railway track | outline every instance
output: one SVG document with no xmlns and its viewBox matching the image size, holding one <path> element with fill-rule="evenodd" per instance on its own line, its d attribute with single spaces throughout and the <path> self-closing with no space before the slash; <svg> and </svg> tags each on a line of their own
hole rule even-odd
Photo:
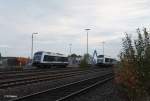
<svg viewBox="0 0 150 101">
<path fill-rule="evenodd" d="M 28 73 L 28 72 L 33 72 L 33 71 L 36 72 L 37 71 L 38 72 L 38 71 L 41 71 L 41 69 L 29 69 L 29 70 L 19 70 L 18 72 L 17 70 L 13 70 L 13 71 L 2 71 L 0 72 L 0 75 L 3 75 L 3 74 L 16 74 L 17 73 L 18 74 L 18 73 L 25 73 L 26 72 Z M 43 69 L 42 69 L 43 70 Z M 47 70 L 47 69 L 46 69 Z"/>
<path fill-rule="evenodd" d="M 24 77 L 37 75 L 38 73 L 38 75 L 43 74 L 47 74 L 45 73 L 49 74 L 47 73 L 54 74 L 60 72 L 66 72 L 73 71 L 77 70 L 77 71 L 82 69 L 75 68 L 77 69 L 71 68 L 72 69 L 69 68 L 65 69 L 67 68 L 63 69 L 65 68 L 61 69 L 53 69 L 55 70 L 49 69 L 42 69 L 38 70 L 40 69 L 35 70 L 31 70 L 19 71 L 13 71 L 9 72 L 11 71 L 5 72 L 0 72 L 0 80 L 4 79 L 15 78 L 19 78 Z M 103 71 L 106 69 L 101 69 Z"/>
<path fill-rule="evenodd" d="M 33 76 L 39 74 L 40 75 L 41 74 L 52 73 L 53 74 L 59 72 L 67 72 L 75 70 L 80 70 L 78 68 L 74 69 L 75 68 L 60 68 L 58 69 L 38 69 L 30 70 L 16 71 L 8 71 L 0 72 L 0 80 L 10 78 L 19 78 L 25 76 Z M 102 69 L 100 70 L 106 70 L 104 69 L 100 68 Z"/>
<path fill-rule="evenodd" d="M 71 69 L 69 70 L 52 70 L 54 71 L 49 70 L 45 71 L 46 70 L 42 71 L 42 70 L 38 72 L 37 71 L 33 72 L 35 71 L 29 72 L 24 72 L 26 73 L 22 72 L 24 73 L 9 74 L 5 74 L 0 76 L 0 81 L 7 80 L 16 79 L 21 78 L 34 76 L 39 75 L 44 75 L 53 74 L 62 73 L 74 71 L 74 72 L 77 71 L 82 71 L 78 69 Z"/>
<path fill-rule="evenodd" d="M 113 79 L 113 74 L 111 73 L 105 73 L 104 75 L 95 77 L 94 78 L 90 78 L 75 82 L 64 85 L 54 88 L 53 88 L 43 91 L 35 93 L 25 96 L 9 100 L 12 101 L 68 101 L 66 100 L 70 101 L 73 97 L 76 97 L 79 93 L 80 95 L 84 92 L 85 92 L 93 87 L 94 87 L 101 84 L 105 83 L 105 82 L 110 80 Z"/>
<path fill-rule="evenodd" d="M 61 71 L 53 73 L 48 72 L 40 74 L 39 73 L 31 75 L 26 77 L 26 76 L 20 78 L 6 79 L 0 81 L 0 89 L 4 89 L 16 86 L 25 85 L 39 82 L 53 80 L 64 78 L 70 77 L 83 74 L 84 73 L 89 73 L 97 71 L 95 70 L 90 71 L 92 70 L 69 70 L 71 71 L 67 70 L 69 71 Z"/>
<path fill-rule="evenodd" d="M 38 75 L 42 74 L 51 73 L 64 72 L 70 71 L 73 70 L 71 71 L 76 70 L 80 70 L 78 69 L 67 69 L 57 70 L 45 69 L 47 70 L 43 69 L 41 70 L 29 70 L 25 71 L 27 70 L 23 71 L 18 71 L 4 72 L 0 72 L 0 79 L 14 78 L 17 78 L 25 76 L 33 76 L 38 74 Z"/>
<path fill-rule="evenodd" d="M 34 68 L 34 70 L 31 66 L 31 69 L 27 69 L 17 70 L 6 70 L 0 71 L 0 75 L 3 74 L 7 73 L 8 74 L 22 73 L 25 72 L 37 72 L 35 71 L 39 72 L 37 71 L 42 71 L 45 70 L 43 71 L 51 70 L 55 70 L 53 71 L 57 70 L 61 70 L 68 69 L 68 67 L 64 68 L 60 67 L 56 68 Z"/>
</svg>

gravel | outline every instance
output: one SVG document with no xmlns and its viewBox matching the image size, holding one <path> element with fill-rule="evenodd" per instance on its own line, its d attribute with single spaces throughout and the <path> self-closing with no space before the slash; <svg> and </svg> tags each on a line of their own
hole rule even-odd
<svg viewBox="0 0 150 101">
<path fill-rule="evenodd" d="M 0 89 L 0 101 L 6 101 L 9 99 L 4 98 L 4 96 L 9 95 L 13 95 L 14 98 L 14 96 L 19 97 L 33 93 L 43 90 L 45 90 L 58 86 L 69 83 L 84 79 L 91 77 L 96 77 L 94 76 L 102 75 L 107 72 L 111 70 L 109 69 L 107 70 L 99 69 L 99 71 L 91 73 L 87 73 L 85 74 L 72 77 L 65 78 L 58 80 L 46 81 L 32 84 L 24 85 L 16 87 L 5 89 Z"/>
<path fill-rule="evenodd" d="M 86 92 L 83 93 L 85 94 L 78 95 L 75 97 L 71 99 L 68 100 L 71 101 L 126 101 L 124 100 L 118 96 L 118 92 L 117 91 L 116 86 L 113 82 L 113 80 L 107 82 L 102 85 L 98 85 L 98 86 L 93 88 Z"/>
</svg>

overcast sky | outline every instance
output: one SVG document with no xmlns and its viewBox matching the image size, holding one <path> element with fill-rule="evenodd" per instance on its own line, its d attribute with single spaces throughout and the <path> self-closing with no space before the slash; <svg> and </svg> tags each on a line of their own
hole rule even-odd
<svg viewBox="0 0 150 101">
<path fill-rule="evenodd" d="M 102 44 L 101 42 L 105 41 L 105 54 L 116 58 L 120 51 L 121 47 L 121 40 L 124 36 L 124 32 L 131 34 L 135 34 L 137 28 L 149 27 L 150 19 L 150 5 L 149 7 L 150 1 L 148 0 L 0 0 L 0 51 L 2 54 L 2 56 L 30 56 L 31 52 L 31 36 L 33 32 L 38 32 L 38 35 L 34 35 L 34 51 L 38 51 L 41 50 L 45 51 L 58 52 L 66 54 L 69 54 L 69 44 L 72 44 L 72 53 L 80 54 L 84 54 L 86 51 L 86 33 L 85 28 L 90 28 L 89 35 L 89 53 L 92 54 L 95 48 L 98 52 L 98 54 L 102 54 Z"/>
</svg>

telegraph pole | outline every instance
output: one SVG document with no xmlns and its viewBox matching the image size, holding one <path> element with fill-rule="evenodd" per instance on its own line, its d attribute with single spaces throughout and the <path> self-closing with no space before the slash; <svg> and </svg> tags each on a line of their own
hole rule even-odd
<svg viewBox="0 0 150 101">
<path fill-rule="evenodd" d="M 92 29 L 85 29 L 87 32 L 87 55 L 88 53 L 88 31 Z"/>
<path fill-rule="evenodd" d="M 104 41 L 102 42 L 103 48 L 103 56 L 105 54 L 104 51 L 104 46 L 105 42 Z"/>
<path fill-rule="evenodd" d="M 31 59 L 33 59 L 33 46 L 34 48 L 33 43 L 33 37 L 35 34 L 39 34 L 37 33 L 32 33 L 32 40 L 31 53 Z"/>
<path fill-rule="evenodd" d="M 70 52 L 70 56 L 72 52 L 72 44 L 69 44 Z"/>
</svg>

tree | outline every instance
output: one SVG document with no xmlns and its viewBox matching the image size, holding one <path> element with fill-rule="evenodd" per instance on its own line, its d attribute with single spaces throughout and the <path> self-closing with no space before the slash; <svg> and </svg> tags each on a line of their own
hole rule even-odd
<svg viewBox="0 0 150 101">
<path fill-rule="evenodd" d="M 76 56 L 78 55 L 74 54 L 69 55 L 72 57 L 78 57 Z"/>
<path fill-rule="evenodd" d="M 83 68 L 87 68 L 88 67 L 89 55 L 88 54 L 84 54 L 83 58 L 80 63 L 80 67 Z"/>
<path fill-rule="evenodd" d="M 135 94 L 144 94 L 148 93 L 150 96 L 150 32 L 149 34 L 145 27 L 142 34 L 140 30 L 141 29 L 137 29 L 137 35 L 138 35 L 137 39 L 134 40 L 134 44 L 131 39 L 131 38 L 126 32 L 125 37 L 123 40 L 123 47 L 122 51 L 120 55 L 121 65 L 122 69 L 120 74 L 122 78 L 122 83 L 127 90 L 129 95 L 133 98 L 134 95 L 139 96 Z"/>
</svg>

